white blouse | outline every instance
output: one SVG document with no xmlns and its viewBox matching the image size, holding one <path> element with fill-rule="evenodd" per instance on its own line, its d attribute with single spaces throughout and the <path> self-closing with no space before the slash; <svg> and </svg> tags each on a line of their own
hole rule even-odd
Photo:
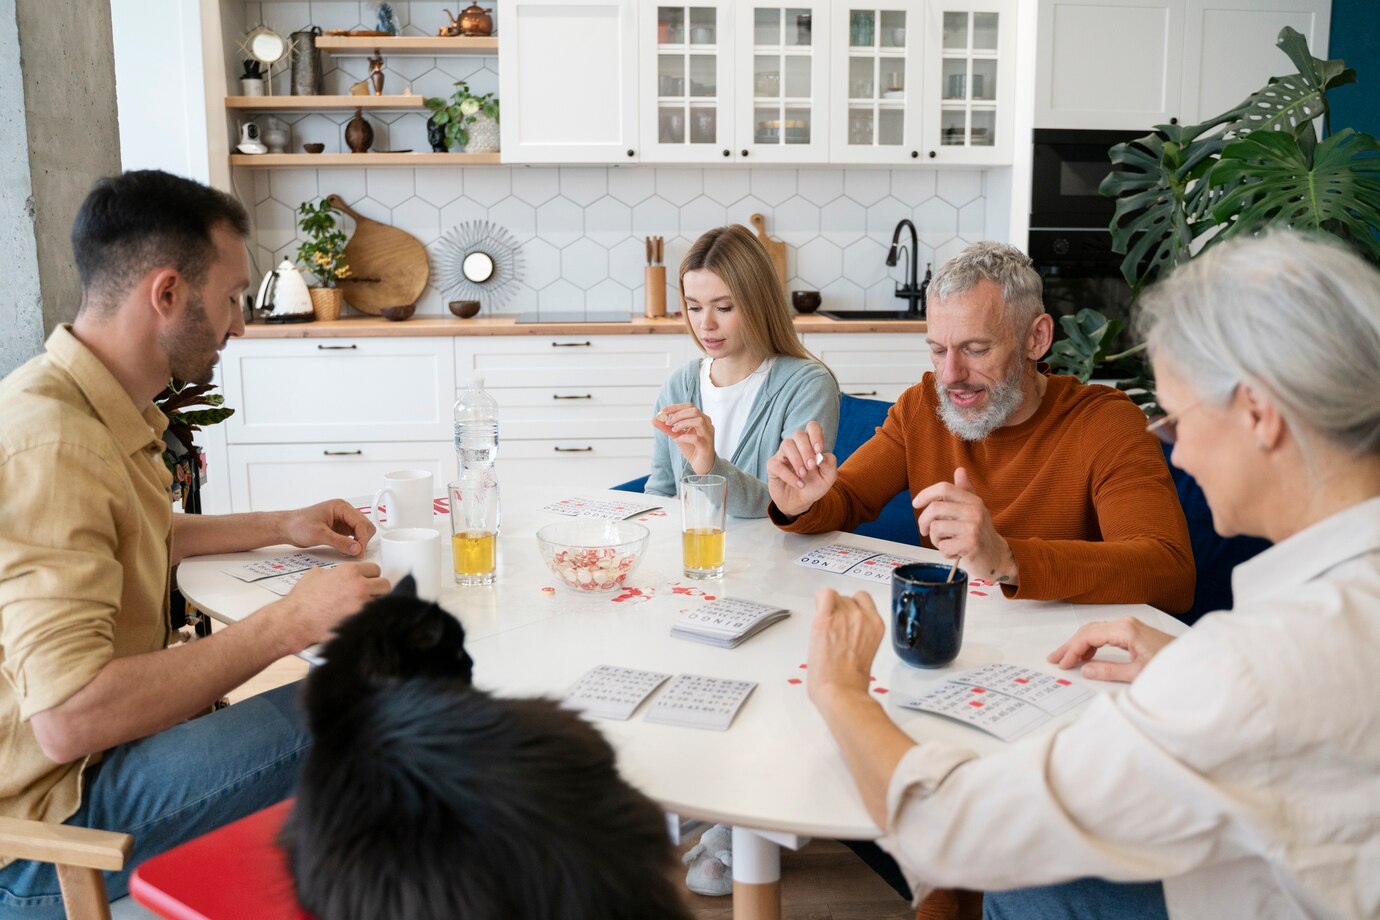
<svg viewBox="0 0 1380 920">
<path fill-rule="evenodd" d="M 706 357 L 701 360 L 700 375 L 700 409 L 712 421 L 715 432 L 715 455 L 732 462 L 754 402 L 774 362 L 774 357 L 767 358 L 750 374 L 739 382 L 722 387 L 711 382 L 710 373 L 713 359 Z"/>
<path fill-rule="evenodd" d="M 923 742 L 906 754 L 889 783 L 887 835 L 879 841 L 900 863 L 917 895 L 933 886 L 1005 889 L 1095 876 L 1117 881 L 1162 880 L 1171 918 L 1380 917 L 1380 529 L 1380 497 L 1325 519 L 1236 568 L 1233 577 L 1234 611 L 1212 614 L 1161 651 L 1127 690 L 1100 696 L 1075 723 L 985 757 L 935 742 Z"/>
</svg>

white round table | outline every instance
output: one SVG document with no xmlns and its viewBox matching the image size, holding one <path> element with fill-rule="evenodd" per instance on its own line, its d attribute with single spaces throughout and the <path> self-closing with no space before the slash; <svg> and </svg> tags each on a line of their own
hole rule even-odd
<svg viewBox="0 0 1380 920">
<path fill-rule="evenodd" d="M 615 747 L 624 776 L 672 813 L 734 825 L 735 918 L 779 916 L 779 846 L 799 847 L 808 838 L 870 839 L 880 836 L 824 723 L 806 697 L 804 669 L 816 590 L 827 586 L 848 594 L 869 589 L 880 611 L 890 610 L 889 586 L 806 568 L 793 561 L 807 550 L 836 540 L 900 554 L 938 560 L 933 551 L 850 534 L 783 534 L 767 520 L 728 519 L 726 572 L 721 580 L 697 581 L 682 576 L 678 503 L 666 498 L 664 510 L 639 517 L 652 531 L 649 546 L 630 583 L 643 593 L 583 594 L 565 588 L 539 557 L 534 531 L 563 516 L 540 509 L 571 494 L 554 488 L 504 496 L 496 585 L 463 588 L 445 580 L 439 601 L 465 625 L 477 686 L 508 696 L 560 695 L 590 668 L 602 664 L 758 682 L 727 731 L 719 732 L 649 723 L 642 718 L 650 699 L 626 722 L 592 719 Z M 998 749 L 1003 742 L 958 723 L 898 707 L 892 701 L 920 691 L 956 671 L 1002 661 L 1053 672 L 1044 658 L 1085 622 L 1130 614 L 1175 635 L 1186 629 L 1180 622 L 1148 606 L 1094 606 L 1007 600 L 993 587 L 986 597 L 969 595 L 962 653 L 949 667 L 924 671 L 901 664 L 885 639 L 873 664 L 874 690 L 894 721 L 912 737 L 944 740 L 982 753 Z M 705 602 L 702 595 L 677 593 L 677 588 L 770 603 L 791 609 L 793 615 L 734 649 L 717 648 L 669 636 L 677 611 Z M 184 561 L 179 567 L 178 585 L 186 597 L 210 616 L 233 623 L 276 599 L 267 589 L 239 581 L 222 570 L 232 563 L 284 554 L 284 546 Z M 581 492 L 580 497 L 630 500 L 641 495 Z M 1063 675 L 1098 692 L 1113 689 L 1070 673 Z M 1076 716 L 1077 708 L 1041 727 L 1045 731 Z M 438 515 L 434 523 L 448 539 L 449 521 Z M 365 555 L 377 560 L 377 539 Z"/>
</svg>

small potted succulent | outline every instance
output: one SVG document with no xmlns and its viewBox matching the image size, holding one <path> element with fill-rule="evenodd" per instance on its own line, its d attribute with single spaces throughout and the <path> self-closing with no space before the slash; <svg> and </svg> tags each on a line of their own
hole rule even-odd
<svg viewBox="0 0 1380 920">
<path fill-rule="evenodd" d="M 474 94 L 465 81 L 456 81 L 456 90 L 449 99 L 434 97 L 426 98 L 425 104 L 432 114 L 428 122 L 429 136 L 435 150 L 439 152 L 453 148 L 460 148 L 469 153 L 496 152 L 499 148 L 498 120 L 499 116 L 499 100 L 494 93 Z"/>
<path fill-rule="evenodd" d="M 338 319 L 344 295 L 337 285 L 339 281 L 350 276 L 350 269 L 343 259 L 347 236 L 337 225 L 335 210 L 325 198 L 314 205 L 310 202 L 302 202 L 298 207 L 299 226 L 306 238 L 298 247 L 297 258 L 318 278 L 319 286 L 309 288 L 316 320 L 325 321 Z"/>
</svg>

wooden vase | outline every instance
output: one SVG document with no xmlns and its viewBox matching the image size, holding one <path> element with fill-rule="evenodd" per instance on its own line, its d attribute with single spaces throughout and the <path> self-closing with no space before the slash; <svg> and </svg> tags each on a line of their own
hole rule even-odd
<svg viewBox="0 0 1380 920">
<path fill-rule="evenodd" d="M 315 320 L 322 322 L 339 320 L 343 300 L 343 292 L 338 288 L 310 287 L 309 291 Z"/>
<path fill-rule="evenodd" d="M 362 108 L 357 108 L 355 115 L 346 125 L 345 134 L 345 140 L 352 153 L 366 153 L 374 141 L 374 132 L 372 127 L 362 114 Z"/>
</svg>

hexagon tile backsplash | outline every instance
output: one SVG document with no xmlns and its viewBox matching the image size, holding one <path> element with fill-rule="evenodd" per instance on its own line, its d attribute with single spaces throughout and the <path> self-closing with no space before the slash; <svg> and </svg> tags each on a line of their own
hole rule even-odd
<svg viewBox="0 0 1380 920">
<path fill-rule="evenodd" d="M 735 222 L 747 225 L 751 213 L 764 213 L 769 235 L 787 243 L 788 289 L 819 289 L 828 309 L 886 308 L 899 305 L 893 293 L 905 263 L 889 270 L 884 263 L 893 228 L 902 217 L 913 219 L 919 234 L 921 275 L 926 262 L 937 264 L 984 235 L 984 172 L 872 168 L 484 167 L 268 169 L 236 172 L 236 190 L 250 208 L 255 227 L 256 276 L 295 253 L 298 242 L 294 210 L 299 203 L 336 192 L 364 216 L 401 228 L 422 240 L 435 260 L 441 235 L 463 221 L 487 219 L 505 227 L 521 244 L 525 265 L 523 281 L 502 312 L 643 311 L 644 236 L 664 236 L 669 305 L 676 310 L 676 267 L 695 237 L 709 228 Z M 445 293 L 429 286 L 418 303 L 418 315 L 445 315 Z"/>
</svg>

